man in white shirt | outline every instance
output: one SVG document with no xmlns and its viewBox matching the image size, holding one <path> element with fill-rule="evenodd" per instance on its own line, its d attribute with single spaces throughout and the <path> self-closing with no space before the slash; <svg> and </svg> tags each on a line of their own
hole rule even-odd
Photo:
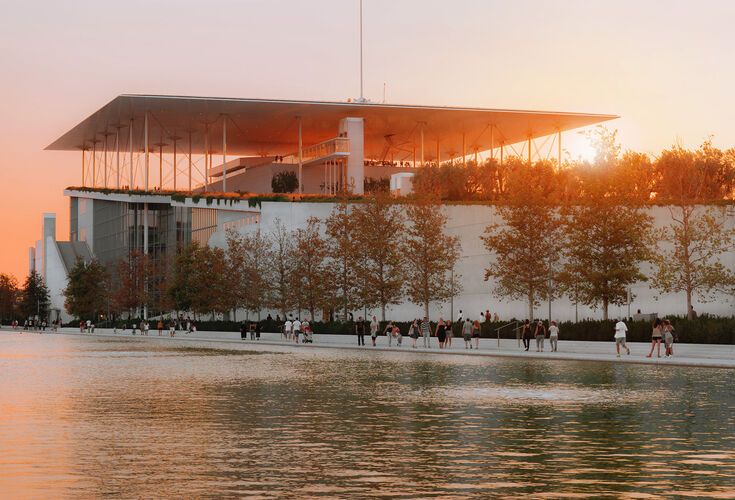
<svg viewBox="0 0 735 500">
<path fill-rule="evenodd" d="M 630 350 L 626 343 L 626 339 L 627 325 L 620 318 L 615 326 L 615 334 L 614 336 L 616 344 L 616 349 L 617 357 L 620 357 L 620 350 L 621 346 L 626 350 L 628 355 L 630 355 Z"/>
<path fill-rule="evenodd" d="M 300 320 L 297 318 L 293 321 L 292 326 L 294 340 L 297 344 L 299 341 L 299 336 L 301 329 L 301 324 Z"/>
<path fill-rule="evenodd" d="M 292 323 L 290 319 L 287 319 L 284 324 L 283 329 L 283 335 L 282 335 L 286 340 L 290 340 L 292 332 Z"/>
</svg>

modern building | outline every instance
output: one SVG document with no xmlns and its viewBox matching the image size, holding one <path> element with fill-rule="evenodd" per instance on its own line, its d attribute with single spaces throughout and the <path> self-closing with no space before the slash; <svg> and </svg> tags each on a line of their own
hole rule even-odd
<svg viewBox="0 0 735 500">
<path fill-rule="evenodd" d="M 360 195 L 371 182 L 384 181 L 394 193 L 403 194 L 411 190 L 411 177 L 416 167 L 448 160 L 464 165 L 471 160 L 494 159 L 502 163 L 509 154 L 529 160 L 551 158 L 561 162 L 563 134 L 567 131 L 613 119 L 615 115 L 377 104 L 361 102 L 317 102 L 132 95 L 118 96 L 46 147 L 50 150 L 76 151 L 80 156 L 80 186 L 67 188 L 71 208 L 70 241 L 86 243 L 94 256 L 109 267 L 136 251 L 156 258 L 193 241 L 223 247 L 228 228 L 244 232 L 259 228 L 268 231 L 278 219 L 289 228 L 303 227 L 309 216 L 327 217 L 334 204 L 308 201 L 309 196 L 328 196 L 343 192 Z M 497 217 L 492 206 L 446 206 L 450 232 L 461 237 L 462 255 L 457 271 L 465 280 L 464 292 L 455 299 L 456 306 L 466 311 L 492 310 L 504 317 L 525 317 L 525 303 L 501 302 L 491 296 L 491 285 L 483 280 L 482 271 L 490 259 L 477 236 Z M 296 202 L 272 201 L 249 203 L 245 194 L 270 194 L 277 176 L 297 183 L 296 193 L 308 199 Z M 642 288 L 633 292 L 642 303 L 656 304 L 661 312 L 679 311 L 678 302 Z M 553 305 L 557 319 L 599 315 L 563 300 Z M 416 307 L 407 303 L 393 308 L 392 316 L 401 320 L 415 316 Z M 433 313 L 448 314 L 448 304 L 436 304 Z M 652 208 L 653 216 L 663 220 L 663 208 Z M 719 308 L 731 309 L 729 302 Z"/>
<path fill-rule="evenodd" d="M 79 259 L 88 262 L 93 258 L 87 243 L 83 240 L 73 239 L 69 241 L 57 241 L 56 236 L 56 215 L 52 213 L 44 213 L 43 219 L 41 239 L 36 241 L 35 247 L 29 247 L 29 273 L 37 272 L 42 278 L 49 291 L 50 299 L 50 307 L 49 322 L 59 319 L 66 323 L 73 318 L 65 311 L 63 290 L 67 287 L 68 273 Z"/>
</svg>

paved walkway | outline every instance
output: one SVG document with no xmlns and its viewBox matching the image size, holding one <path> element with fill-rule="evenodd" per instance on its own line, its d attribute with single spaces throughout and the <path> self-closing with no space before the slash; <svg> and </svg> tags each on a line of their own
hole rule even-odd
<svg viewBox="0 0 735 500">
<path fill-rule="evenodd" d="M 676 366 L 695 366 L 719 368 L 735 368 L 735 345 L 689 344 L 674 344 L 675 357 L 664 358 L 662 345 L 662 358 L 645 358 L 651 346 L 647 343 L 628 343 L 631 350 L 630 357 L 624 354 L 618 359 L 615 354 L 615 345 L 611 337 L 611 342 L 568 341 L 560 340 L 558 352 L 550 352 L 547 338 L 544 352 L 536 352 L 534 339 L 529 352 L 524 352 L 516 340 L 501 339 L 500 344 L 494 339 L 480 339 L 480 349 L 466 349 L 462 339 L 454 338 L 450 348 L 439 351 L 436 337 L 431 339 L 432 349 L 412 348 L 412 339 L 404 337 L 402 346 L 397 347 L 395 340 L 389 348 L 387 336 L 380 336 L 377 340 L 377 347 L 372 347 L 370 336 L 366 337 L 366 347 L 357 347 L 357 336 L 314 334 L 314 344 L 297 344 L 283 340 L 279 333 L 263 333 L 259 341 L 241 340 L 239 332 L 198 332 L 191 334 L 177 333 L 175 338 L 171 339 L 166 329 L 159 338 L 157 330 L 150 330 L 148 338 L 137 335 L 136 339 L 176 340 L 245 345 L 268 351 L 268 346 L 279 346 L 278 350 L 335 348 L 356 350 L 409 352 L 417 354 L 440 354 L 574 360 L 650 364 Z M 61 328 L 57 334 L 86 336 L 90 335 L 121 338 L 132 337 L 131 330 L 114 332 L 107 329 L 97 329 L 94 334 L 83 334 L 73 328 Z M 0 331 L 5 334 L 18 333 L 5 326 Z M 423 339 L 419 338 L 416 346 L 423 346 Z"/>
</svg>

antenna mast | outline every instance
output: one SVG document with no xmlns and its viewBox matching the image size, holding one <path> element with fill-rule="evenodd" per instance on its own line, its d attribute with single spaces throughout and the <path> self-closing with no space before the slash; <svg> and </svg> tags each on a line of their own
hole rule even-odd
<svg viewBox="0 0 735 500">
<path fill-rule="evenodd" d="M 363 85 L 363 31 L 362 8 L 362 0 L 359 0 L 359 18 L 360 52 L 360 101 L 363 102 L 364 100 Z"/>
</svg>

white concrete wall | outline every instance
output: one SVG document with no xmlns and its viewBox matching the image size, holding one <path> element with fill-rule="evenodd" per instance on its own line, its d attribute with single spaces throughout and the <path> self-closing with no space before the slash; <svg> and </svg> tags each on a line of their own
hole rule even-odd
<svg viewBox="0 0 735 500">
<path fill-rule="evenodd" d="M 67 313 L 64 307 L 64 299 L 63 291 L 66 287 L 68 283 L 68 278 L 66 269 L 55 241 L 50 237 L 46 239 L 46 270 L 45 283 L 49 291 L 50 297 L 50 308 L 52 312 L 49 317 L 52 322 L 55 318 L 54 310 L 60 312 L 61 318 L 63 322 L 71 321 L 72 317 Z"/>
<path fill-rule="evenodd" d="M 461 256 L 456 272 L 460 275 L 464 288 L 462 293 L 455 298 L 453 311 L 463 310 L 466 317 L 476 318 L 480 312 L 489 309 L 491 313 L 497 312 L 502 319 L 523 318 L 527 315 L 527 306 L 523 301 L 504 301 L 492 294 L 493 283 L 484 281 L 484 269 L 494 262 L 480 239 L 487 224 L 500 221 L 494 207 L 479 205 L 448 205 L 443 208 L 449 217 L 447 233 L 459 236 L 462 249 Z M 333 203 L 295 203 L 263 202 L 261 212 L 260 224 L 242 227 L 242 231 L 251 231 L 259 227 L 266 232 L 272 230 L 275 220 L 279 219 L 290 229 L 304 227 L 308 218 L 313 215 L 324 220 L 332 212 Z M 686 314 L 686 304 L 684 294 L 663 294 L 651 289 L 647 283 L 638 283 L 631 288 L 635 297 L 630 307 L 632 314 L 639 308 L 643 312 L 656 312 L 660 314 Z M 699 314 L 706 313 L 729 316 L 735 314 L 735 296 L 719 295 L 715 301 L 702 303 L 695 299 L 695 308 Z M 575 320 L 575 306 L 568 299 L 562 298 L 552 303 L 552 318 L 560 320 Z M 389 313 L 390 318 L 401 320 L 410 319 L 422 313 L 420 307 L 409 303 L 390 308 Z M 670 223 L 670 213 L 667 207 L 653 207 L 648 210 L 654 218 L 655 227 L 662 227 Z M 577 312 L 579 319 L 588 317 L 598 319 L 602 317 L 602 312 L 580 305 Z M 449 315 L 450 303 L 431 305 L 432 318 Z M 735 227 L 735 207 L 720 207 L 721 212 L 726 218 L 728 227 Z M 722 263 L 731 269 L 735 269 L 735 242 L 731 251 L 723 255 Z M 216 246 L 224 246 L 224 232 L 218 231 L 209 242 Z M 610 316 L 627 315 L 627 307 L 610 306 Z M 536 310 L 536 316 L 546 318 L 548 314 L 548 303 L 542 303 Z M 643 265 L 643 274 L 651 275 L 651 265 Z"/>
</svg>

